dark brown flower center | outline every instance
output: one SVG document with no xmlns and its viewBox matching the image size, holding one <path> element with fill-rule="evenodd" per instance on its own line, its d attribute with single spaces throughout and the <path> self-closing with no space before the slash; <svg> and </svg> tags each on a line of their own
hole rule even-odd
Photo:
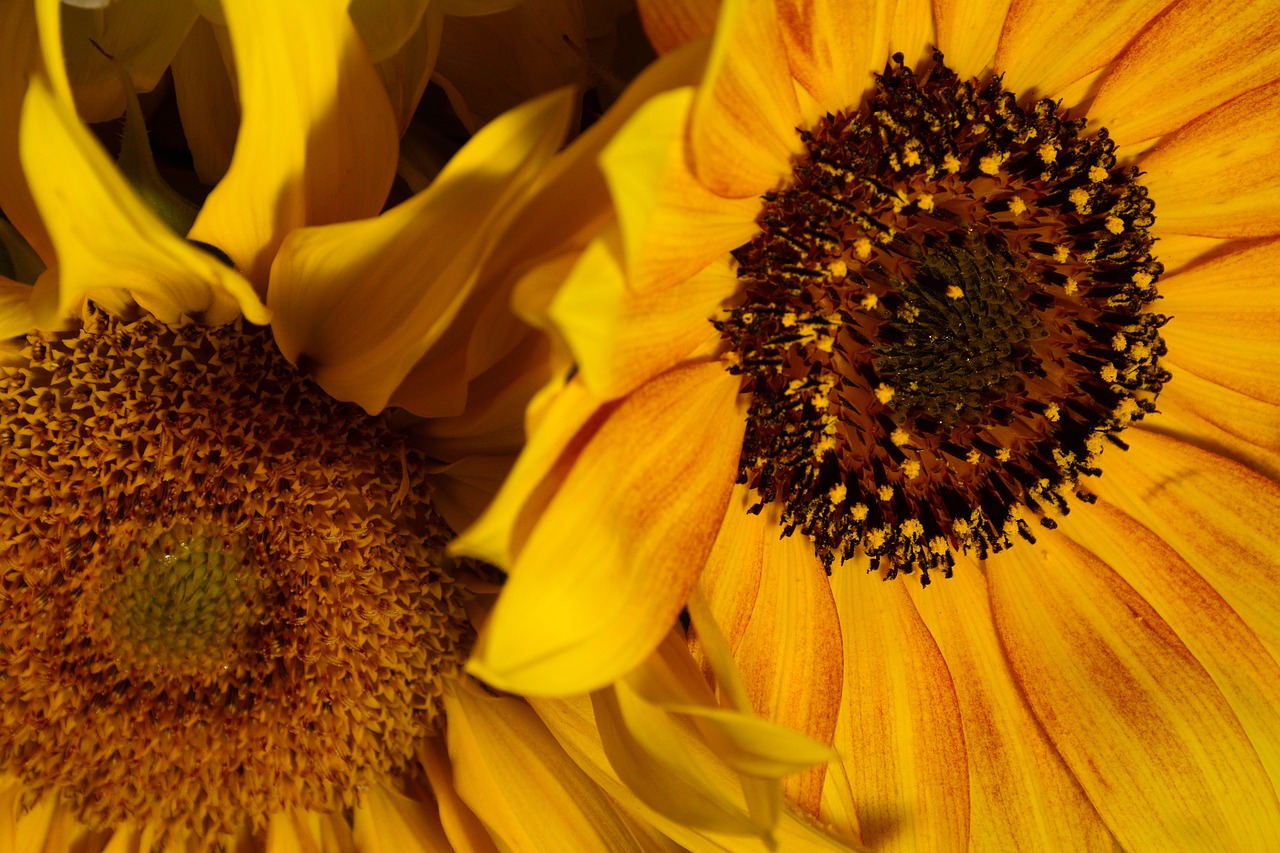
<svg viewBox="0 0 1280 853">
<path fill-rule="evenodd" d="M 29 799 L 55 792 L 94 827 L 153 824 L 175 847 L 205 849 L 281 811 L 349 808 L 365 787 L 397 777 L 422 738 L 441 726 L 443 681 L 458 671 L 470 636 L 462 592 L 441 554 L 450 532 L 431 506 L 425 461 L 380 419 L 329 398 L 287 365 L 264 329 L 164 325 L 145 317 L 129 323 L 92 310 L 82 329 L 29 337 L 17 363 L 0 368 L 0 674 L 0 767 L 23 778 Z"/>
<path fill-rule="evenodd" d="M 919 76 L 894 56 L 862 110 L 830 114 L 802 135 L 806 148 L 787 187 L 765 196 L 756 237 L 735 251 L 743 295 L 720 322 L 730 364 L 752 398 L 739 475 L 766 503 L 780 501 L 786 531 L 808 534 L 827 567 L 861 548 L 892 577 L 899 572 L 952 570 L 955 551 L 999 552 L 1017 535 L 1034 542 L 1029 521 L 1055 526 L 1048 512 L 1067 513 L 1070 493 L 1090 501 L 1078 478 L 1097 473 L 1097 456 L 1126 426 L 1149 413 L 1168 374 L 1160 368 L 1162 316 L 1148 311 L 1162 267 L 1152 256 L 1153 205 L 1133 168 L 1119 168 L 1106 130 L 1085 136 L 1083 120 L 1070 121 L 1047 99 L 1023 108 L 997 77 L 983 84 L 958 80 L 937 55 Z"/>
</svg>

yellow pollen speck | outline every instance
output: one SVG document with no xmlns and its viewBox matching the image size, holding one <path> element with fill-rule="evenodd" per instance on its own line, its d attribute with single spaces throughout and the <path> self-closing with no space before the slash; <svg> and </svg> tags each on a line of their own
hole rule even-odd
<svg viewBox="0 0 1280 853">
<path fill-rule="evenodd" d="M 1108 216 L 1105 221 L 1105 225 L 1108 231 L 1113 234 L 1119 234 L 1123 232 L 1124 228 L 1124 223 L 1122 219 L 1114 215 L 1112 216 Z"/>
<path fill-rule="evenodd" d="M 872 247 L 871 241 L 867 238 L 863 237 L 858 239 L 854 243 L 854 252 L 858 259 L 865 261 L 871 257 Z"/>
<path fill-rule="evenodd" d="M 898 426 L 890 435 L 890 439 L 895 445 L 900 446 L 906 445 L 911 441 L 910 436 L 905 430 Z"/>
<path fill-rule="evenodd" d="M 966 456 L 966 461 L 972 465 L 979 465 L 982 461 L 982 454 L 975 449 L 971 449 Z"/>
<path fill-rule="evenodd" d="M 859 503 L 852 507 L 850 511 L 850 517 L 856 522 L 864 521 L 867 517 L 870 509 L 865 504 Z"/>
<path fill-rule="evenodd" d="M 946 288 L 945 295 L 954 300 L 958 300 L 964 297 L 964 290 L 955 284 L 951 284 Z"/>
<path fill-rule="evenodd" d="M 821 391 L 816 393 L 811 397 L 810 402 L 815 409 L 824 410 L 828 408 L 830 404 L 830 400 L 826 391 Z"/>
<path fill-rule="evenodd" d="M 813 453 L 814 457 L 819 460 L 829 452 L 834 450 L 836 443 L 834 438 L 830 435 L 824 435 L 814 446 Z"/>
<path fill-rule="evenodd" d="M 838 483 L 830 490 L 829 495 L 830 500 L 833 505 L 839 505 L 844 501 L 847 494 L 847 486 L 843 483 Z"/>
<path fill-rule="evenodd" d="M 1094 434 L 1087 439 L 1085 444 L 1086 448 L 1091 454 L 1096 455 L 1101 453 L 1103 449 L 1103 440 L 1100 435 Z"/>
<path fill-rule="evenodd" d="M 1095 183 L 1099 183 L 1103 181 L 1107 178 L 1107 170 L 1099 166 L 1092 166 L 1088 172 L 1088 176 L 1091 181 Z"/>
<path fill-rule="evenodd" d="M 918 538 L 923 534 L 924 530 L 922 523 L 917 519 L 912 518 L 903 523 L 900 528 L 900 532 L 904 539 L 914 539 Z"/>
<path fill-rule="evenodd" d="M 873 293 L 868 293 L 861 299 L 860 304 L 863 309 L 869 311 L 874 310 L 878 304 L 878 297 Z"/>
<path fill-rule="evenodd" d="M 899 312 L 900 316 L 908 322 L 913 322 L 919 317 L 920 309 L 914 305 L 909 304 L 902 307 Z"/>
<path fill-rule="evenodd" d="M 1079 289 L 1078 283 L 1076 279 L 1072 277 L 1068 277 L 1066 281 L 1063 285 L 1064 292 L 1068 295 L 1073 295 L 1077 293 Z"/>
<path fill-rule="evenodd" d="M 877 491 L 878 496 L 882 502 L 887 502 L 891 500 L 893 496 L 893 487 L 888 485 L 880 486 Z"/>
<path fill-rule="evenodd" d="M 1137 272 L 1132 277 L 1132 282 L 1140 288 L 1145 289 L 1149 287 L 1153 281 L 1153 276 L 1146 272 Z"/>
<path fill-rule="evenodd" d="M 1038 149 L 1038 153 L 1042 161 L 1046 163 L 1050 163 L 1055 161 L 1059 150 L 1057 146 L 1051 143 L 1044 143 Z"/>
<path fill-rule="evenodd" d="M 1151 352 L 1150 348 L 1147 344 L 1140 342 L 1135 344 L 1130 348 L 1129 353 L 1130 357 L 1135 361 L 1142 361 L 1149 357 Z"/>
<path fill-rule="evenodd" d="M 1020 216 L 1026 212 L 1027 208 L 1026 202 L 1020 196 L 1013 196 L 1009 203 L 1009 211 L 1015 216 Z"/>
<path fill-rule="evenodd" d="M 997 460 L 1001 462 L 1008 462 L 1011 457 L 1011 451 L 1007 448 L 1001 448 L 997 450 L 995 455 Z"/>
<path fill-rule="evenodd" d="M 882 547 L 888 538 L 889 531 L 884 528 L 878 528 L 867 532 L 864 542 L 864 548 L 869 551 L 873 551 Z"/>
<path fill-rule="evenodd" d="M 819 350 L 826 353 L 830 353 L 833 351 L 835 339 L 832 337 L 824 335 L 817 338 L 815 342 L 815 347 Z"/>
<path fill-rule="evenodd" d="M 1050 403 L 1046 408 L 1044 414 L 1047 419 L 1052 422 L 1057 422 L 1060 418 L 1060 407 L 1055 403 Z"/>
<path fill-rule="evenodd" d="M 1100 369 L 1100 375 L 1107 383 L 1113 383 L 1117 381 L 1118 375 L 1117 368 L 1112 364 L 1107 363 Z"/>
<path fill-rule="evenodd" d="M 929 541 L 929 550 L 934 554 L 940 557 L 946 554 L 949 549 L 947 541 L 944 537 L 938 536 Z"/>
<path fill-rule="evenodd" d="M 915 460 L 907 460 L 902 464 L 901 469 L 908 480 L 914 479 L 920 475 L 921 471 L 921 463 Z"/>
<path fill-rule="evenodd" d="M 886 384 L 882 383 L 873 391 L 877 399 L 882 404 L 888 404 L 895 394 L 894 389 Z"/>
<path fill-rule="evenodd" d="M 908 148 L 903 155 L 902 160 L 905 165 L 912 166 L 918 165 L 921 161 L 919 151 L 915 148 Z"/>
<path fill-rule="evenodd" d="M 795 326 L 797 322 L 797 315 L 793 312 L 786 312 L 783 316 L 781 321 L 783 326 L 787 328 L 790 328 Z"/>
<path fill-rule="evenodd" d="M 944 169 L 950 173 L 954 174 L 960 172 L 961 164 L 958 158 L 953 154 L 948 153 L 943 159 L 942 164 Z"/>
<path fill-rule="evenodd" d="M 982 157 L 979 162 L 979 168 L 984 174 L 991 175 L 998 174 L 1001 166 L 1007 157 L 1007 154 L 995 154 Z"/>
<path fill-rule="evenodd" d="M 1120 402 L 1116 410 L 1116 417 L 1123 423 L 1128 423 L 1136 415 L 1141 412 L 1135 400 L 1131 398 L 1126 398 Z"/>
<path fill-rule="evenodd" d="M 1069 248 L 1064 245 L 1060 245 L 1055 248 L 1053 257 L 1056 262 L 1061 263 L 1065 263 L 1069 257 Z"/>
<path fill-rule="evenodd" d="M 1125 334 L 1117 332 L 1112 341 L 1112 348 L 1119 352 L 1122 352 L 1127 348 L 1128 344 Z"/>
<path fill-rule="evenodd" d="M 917 201 L 919 209 L 925 212 L 933 212 L 935 205 L 934 200 L 932 195 L 928 193 L 921 193 Z"/>
<path fill-rule="evenodd" d="M 753 323 L 756 315 L 750 311 L 744 311 L 741 315 L 741 322 L 746 325 L 749 325 Z"/>
<path fill-rule="evenodd" d="M 1068 198 L 1076 207 L 1081 214 L 1088 214 L 1090 206 L 1090 194 L 1084 188 L 1078 187 L 1070 191 Z"/>
<path fill-rule="evenodd" d="M 971 533 L 972 529 L 970 523 L 964 519 L 957 519 L 953 521 L 952 528 L 959 539 L 967 539 Z"/>
</svg>

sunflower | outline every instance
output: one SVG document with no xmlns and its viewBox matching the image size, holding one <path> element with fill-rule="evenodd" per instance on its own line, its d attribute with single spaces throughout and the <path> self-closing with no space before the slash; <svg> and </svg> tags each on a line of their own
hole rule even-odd
<svg viewBox="0 0 1280 853">
<path fill-rule="evenodd" d="M 470 522 L 519 444 L 519 415 L 561 355 L 505 313 L 500 278 L 481 276 L 505 205 L 518 207 L 561 143 L 577 106 L 573 90 L 558 90 L 486 125 L 423 192 L 378 216 L 395 162 L 369 128 L 333 127 L 328 111 L 352 98 L 354 117 L 380 116 L 394 152 L 395 127 L 386 92 L 360 48 L 344 3 L 313 12 L 306 37 L 273 10 L 229 1 L 221 6 L 236 57 L 244 120 L 230 167 L 183 238 L 151 208 L 171 199 L 134 191 L 77 115 L 76 90 L 63 68 L 58 4 L 14 5 L 0 15 L 0 42 L 14 58 L 0 91 L 16 120 L 0 182 L 6 278 L 1 279 L 0 448 L 0 849 L 64 851 L 340 850 L 671 849 L 672 839 L 707 849 L 777 836 L 824 845 L 827 836 L 793 813 L 778 821 L 779 775 L 824 759 L 826 749 L 716 701 L 677 635 L 612 689 L 538 707 L 486 688 L 460 671 L 499 576 L 491 567 L 444 553 L 454 527 Z M 669 814 L 627 787 L 638 768 L 698 799 Z M 294 97 L 264 90 L 273 65 L 298 70 Z M 264 107 L 289 102 L 268 130 Z M 131 122 L 140 111 L 128 84 L 123 84 Z M 732 663 L 720 656 L 721 679 L 732 681 Z M 156 173 L 145 144 L 140 172 Z"/>
<path fill-rule="evenodd" d="M 842 761 L 785 780 L 790 803 L 871 849 L 1265 850 L 1279 834 L 1280 468 L 1276 376 L 1276 106 L 1280 101 L 1280 24 L 1267 4 L 836 2 L 639 3 L 659 60 L 633 84 L 634 107 L 598 160 L 614 204 L 566 275 L 523 303 L 572 350 L 577 370 L 549 386 L 529 416 L 529 443 L 497 500 L 457 546 L 511 572 L 469 669 L 502 688 L 552 696 L 597 687 L 647 654 L 682 610 L 722 626 L 756 711 L 834 746 Z"/>
</svg>

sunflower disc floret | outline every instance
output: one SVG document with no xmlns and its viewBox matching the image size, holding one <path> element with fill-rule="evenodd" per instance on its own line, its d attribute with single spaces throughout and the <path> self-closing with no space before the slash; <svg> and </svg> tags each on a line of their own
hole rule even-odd
<svg viewBox="0 0 1280 853">
<path fill-rule="evenodd" d="M 29 802 L 56 792 L 91 826 L 153 825 L 202 849 L 289 809 L 333 810 L 353 806 L 368 786 L 397 778 L 422 738 L 441 727 L 443 678 L 457 671 L 470 635 L 460 593 L 441 557 L 449 532 L 426 498 L 425 461 L 380 419 L 329 398 L 281 358 L 267 331 L 238 325 L 169 327 L 145 315 L 128 322 L 92 309 L 81 329 L 28 336 L 18 359 L 0 370 L 0 633 L 0 764 L 22 777 Z"/>
<path fill-rule="evenodd" d="M 1169 375 L 1157 362 L 1166 349 L 1158 331 L 1168 318 L 1150 311 L 1162 267 L 1152 254 L 1154 205 L 1134 168 L 1120 167 L 1105 129 L 1089 134 L 1050 100 L 1024 105 L 994 77 L 984 83 L 960 81 L 937 53 L 919 75 L 894 56 L 862 109 L 829 114 L 801 134 L 805 149 L 787 186 L 765 196 L 755 238 L 734 252 L 743 293 L 719 322 L 730 367 L 752 398 L 739 475 L 760 496 L 754 512 L 777 500 L 786 531 L 808 534 L 827 569 L 861 549 L 888 574 L 940 569 L 949 575 L 957 552 L 1002 551 L 1017 536 L 1034 542 L 1032 523 L 1055 527 L 1054 514 L 1067 514 L 1069 496 L 1093 500 L 1079 479 L 1098 473 L 1097 458 L 1106 442 L 1124 447 L 1121 430 L 1155 410 L 1155 398 Z"/>
</svg>

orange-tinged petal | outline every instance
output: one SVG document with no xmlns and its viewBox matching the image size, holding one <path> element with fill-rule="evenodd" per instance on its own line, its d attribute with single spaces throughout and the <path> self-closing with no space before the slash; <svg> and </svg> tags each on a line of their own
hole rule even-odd
<svg viewBox="0 0 1280 853">
<path fill-rule="evenodd" d="M 434 399 L 420 399 L 414 413 L 427 417 L 458 415 L 465 404 L 469 326 L 459 330 L 452 325 L 478 283 L 477 271 L 508 209 L 551 157 L 566 132 L 571 105 L 564 90 L 528 103 L 485 128 L 462 149 L 427 190 L 377 218 L 297 231 L 282 247 L 273 271 L 269 300 L 278 315 L 276 338 L 287 359 L 305 362 L 317 381 L 333 396 L 357 402 L 372 413 L 383 409 L 415 366 L 434 347 L 449 348 L 458 364 L 446 371 L 434 360 Z"/>
<path fill-rule="evenodd" d="M 703 342 L 716 334 L 711 321 L 721 303 L 733 294 L 738 285 L 727 253 L 687 280 L 643 291 L 631 290 L 620 264 L 616 234 L 608 234 L 589 245 L 552 303 L 549 315 L 574 352 L 586 385 L 605 400 L 619 397 L 689 356 Z"/>
<path fill-rule="evenodd" d="M 939 49 L 944 53 L 946 64 L 963 79 L 978 76 L 993 66 L 998 42 L 1012 0 L 935 0 L 934 7 Z"/>
<path fill-rule="evenodd" d="M 1268 775 L 1273 789 L 1280 785 L 1280 697 L 1280 668 L 1252 631 L 1200 575 L 1148 529 L 1108 504 L 1098 503 L 1097 509 L 1075 514 L 1061 528 L 1065 536 L 1101 557 L 1165 620 L 1209 674 L 1240 721 Z"/>
<path fill-rule="evenodd" d="M 1203 236 L 1245 238 L 1280 234 L 1280 214 L 1274 202 L 1280 187 L 1280 162 L 1274 153 L 1280 148 L 1280 80 L 1247 92 L 1210 111 L 1163 140 L 1142 160 L 1143 180 L 1156 204 L 1156 223 L 1152 233 L 1183 233 Z"/>
<path fill-rule="evenodd" d="M 971 848 L 975 850 L 1073 850 L 1111 853 L 1113 838 L 1044 734 L 1015 685 L 992 622 L 986 579 L 973 560 L 961 560 L 953 577 L 924 588 L 911 582 L 907 586 L 915 606 L 937 642 L 955 686 L 968 758 L 969 775 Z"/>
<path fill-rule="evenodd" d="M 603 421 L 584 443 L 560 487 L 550 499 L 510 570 L 510 577 L 478 642 L 469 666 L 473 673 L 497 687 L 533 695 L 564 695 L 594 689 L 612 681 L 644 661 L 675 621 L 708 553 L 735 478 L 745 420 L 736 379 L 715 362 L 681 366 L 655 379 L 605 411 Z"/>
<path fill-rule="evenodd" d="M 266 836 L 263 843 L 264 849 L 273 853 L 355 853 L 354 843 L 344 820 L 334 815 L 311 812 L 273 813 L 267 820 Z"/>
<path fill-rule="evenodd" d="M 1015 0 L 1008 10 L 995 59 L 996 71 L 1004 74 L 1004 87 L 1016 92 L 1035 92 L 1037 96 L 1055 98 L 1066 86 L 1112 62 L 1130 40 L 1169 4 L 1172 0 L 1139 0 L 1118 5 L 1096 3 L 1089 0 Z"/>
<path fill-rule="evenodd" d="M 715 620 L 724 628 L 753 708 L 763 717 L 805 733 L 820 743 L 832 744 L 841 700 L 844 663 L 839 620 L 827 577 L 806 536 L 779 538 L 780 526 L 775 505 L 754 516 L 746 512 L 756 498 L 749 488 L 738 484 L 703 572 L 702 583 Z M 816 767 L 783 781 L 788 800 L 816 817 L 820 812 L 825 767 Z"/>
<path fill-rule="evenodd" d="M 775 188 L 791 173 L 791 158 L 803 149 L 796 129 L 802 122 L 776 12 L 772 3 L 729 2 L 723 5 L 704 79 L 696 97 L 689 128 L 689 153 L 695 174 L 711 191 L 729 198 L 753 197 Z"/>
<path fill-rule="evenodd" d="M 1280 661 L 1280 548 L 1280 484 L 1233 461 L 1173 437 L 1138 428 L 1123 434 L 1131 449 L 1122 454 L 1107 454 L 1102 463 L 1106 475 L 1088 486 L 1101 497 L 1147 527 L 1188 561 L 1246 622 L 1276 658 Z"/>
<path fill-rule="evenodd" d="M 1168 233 L 1162 233 L 1153 249 L 1157 259 L 1164 265 L 1166 277 L 1179 272 L 1185 267 L 1196 263 L 1200 263 L 1242 247 L 1238 242 L 1220 238 Z M 1123 155 L 1116 155 L 1123 159 Z"/>
<path fill-rule="evenodd" d="M 642 292 L 677 283 L 707 266 L 712 260 L 746 243 L 757 230 L 756 219 L 762 203 L 755 197 L 728 199 L 710 192 L 690 173 L 683 146 L 684 127 L 695 94 L 691 87 L 682 87 L 653 97 L 627 122 L 601 154 L 600 160 L 621 225 L 625 249 L 628 287 Z"/>
<path fill-rule="evenodd" d="M 1194 2 L 1176 4 L 1152 23 L 1119 57 L 1115 67 L 1106 77 L 1089 111 L 1089 118 L 1108 128 L 1117 144 L 1126 145 L 1173 131 L 1210 109 L 1255 86 L 1280 78 L 1280 52 L 1273 48 L 1280 39 L 1280 19 L 1270 2 L 1234 5 L 1227 14 L 1219 5 Z"/>
<path fill-rule="evenodd" d="M 511 698 L 489 696 L 474 688 L 460 684 L 445 694 L 448 746 L 458 794 L 509 850 L 642 850 L 655 848 L 647 832 L 628 816 L 576 766 L 527 703 Z"/>
<path fill-rule="evenodd" d="M 19 115 L 29 79 L 41 66 L 40 53 L 36 37 L 36 16 L 30 2 L 0 3 L 0 56 L 6 57 L 0 69 L 0 114 L 8 117 L 0 126 L 0 177 L 0 209 L 46 264 L 51 264 L 55 257 L 52 245 L 19 164 L 19 123 L 11 118 Z"/>
<path fill-rule="evenodd" d="M 988 566 L 994 620 L 1014 675 L 1038 720 L 1123 848 L 1133 850 L 1261 850 L 1280 834 L 1280 806 L 1249 738 L 1213 680 L 1160 615 L 1106 563 L 1057 534 L 1045 533 L 1042 546 L 1018 544 Z"/>
<path fill-rule="evenodd" d="M 201 17 L 192 27 L 185 42 L 173 59 L 172 70 L 175 93 L 184 135 L 190 148 L 196 173 L 203 184 L 214 185 L 225 175 L 231 163 L 239 124 L 239 104 L 237 91 L 226 64 L 214 24 Z"/>
<path fill-rule="evenodd" d="M 721 0 L 638 0 L 637 7 L 645 33 L 655 50 L 661 55 L 686 43 L 714 33 Z"/>
<path fill-rule="evenodd" d="M 183 0 L 116 0 L 104 9 L 76 9 L 64 3 L 62 11 L 62 37 L 68 75 L 73 86 L 78 114 L 88 124 L 117 118 L 125 109 L 126 97 L 118 67 L 126 69 L 135 91 L 151 91 L 162 78 L 198 15 L 196 8 Z"/>
<path fill-rule="evenodd" d="M 223 7 L 234 51 L 242 115 L 231 167 L 206 201 L 189 236 L 223 250 L 258 288 L 265 290 L 272 258 L 284 237 L 293 229 L 372 216 L 382 208 L 395 173 L 397 128 L 388 98 L 347 12 L 347 0 L 317 0 L 300 16 L 292 5 L 241 0 L 224 0 Z"/>
<path fill-rule="evenodd" d="M 251 322 L 264 323 L 270 316 L 245 280 L 213 257 L 183 241 L 142 204 L 90 132 L 76 118 L 68 104 L 55 96 L 42 77 L 33 77 L 24 106 L 21 133 L 22 157 L 33 193 L 57 251 L 57 276 L 47 272 L 36 285 L 33 307 L 38 325 L 51 327 L 79 311 L 87 299 L 117 301 L 127 295 L 163 321 L 175 322 L 183 315 L 201 314 L 208 323 L 226 322 L 242 312 Z"/>
<path fill-rule="evenodd" d="M 452 846 L 459 853 L 497 853 L 497 847 L 479 819 L 462 800 L 455 788 L 451 766 L 448 759 L 447 746 L 441 737 L 435 737 L 418 746 L 416 753 L 429 781 L 432 792 L 438 802 L 442 827 Z"/>
<path fill-rule="evenodd" d="M 31 286 L 10 280 L 0 275 L 0 339 L 6 340 L 23 335 L 35 328 L 35 321 L 30 306 Z"/>
<path fill-rule="evenodd" d="M 370 58 L 375 62 L 382 62 L 401 50 L 421 24 L 430 0 L 352 0 L 349 9 L 350 16 L 368 51 Z"/>
<path fill-rule="evenodd" d="M 438 814 L 424 803 L 381 786 L 372 786 L 364 794 L 362 801 L 353 811 L 353 838 L 359 851 L 376 851 L 382 853 L 450 853 L 453 849 L 441 825 Z"/>
<path fill-rule="evenodd" d="M 1174 360 L 1195 374 L 1260 400 L 1280 404 L 1280 289 L 1276 288 L 1274 274 L 1280 259 L 1280 241 L 1272 241 L 1212 260 L 1160 281 L 1160 311 L 1175 318 L 1161 331 Z"/>
<path fill-rule="evenodd" d="M 1161 359 L 1161 367 L 1170 371 L 1174 379 L 1165 385 L 1159 398 L 1159 417 L 1149 425 L 1153 430 L 1173 435 L 1236 461 L 1275 480 L 1280 480 L 1280 405 L 1250 397 L 1198 376 L 1166 357 Z"/>
<path fill-rule="evenodd" d="M 816 105 L 824 111 L 847 110 L 858 105 L 863 95 L 873 84 L 873 74 L 881 70 L 889 58 L 889 22 L 895 2 L 881 2 L 850 4 L 820 0 L 779 0 L 777 14 L 791 75 L 813 98 Z M 924 48 L 922 44 L 911 46 L 913 53 Z"/>
<path fill-rule="evenodd" d="M 906 851 L 962 851 L 968 849 L 969 780 L 959 707 L 951 676 L 937 646 L 911 602 L 903 584 L 915 582 L 910 576 L 886 583 L 866 573 L 866 558 L 861 555 L 833 569 L 831 585 L 845 639 L 844 696 L 835 734 L 835 747 L 842 753 L 865 843 L 875 850 Z"/>
<path fill-rule="evenodd" d="M 394 54 L 376 63 L 376 69 L 387 91 L 389 99 L 397 118 L 397 129 L 402 140 L 435 69 L 444 30 L 443 14 L 429 2 L 415 30 L 408 35 L 407 39 Z"/>
</svg>

